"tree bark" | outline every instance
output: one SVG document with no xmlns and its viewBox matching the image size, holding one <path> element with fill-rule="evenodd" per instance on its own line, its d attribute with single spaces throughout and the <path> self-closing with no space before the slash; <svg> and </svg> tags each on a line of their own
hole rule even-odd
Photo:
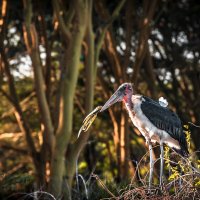
<svg viewBox="0 0 200 200">
<path fill-rule="evenodd" d="M 60 102 L 60 112 L 58 128 L 56 135 L 56 143 L 51 164 L 51 173 L 49 187 L 49 191 L 57 198 L 62 194 L 62 190 L 63 178 L 65 167 L 65 156 L 66 148 L 68 147 L 72 133 L 73 113 L 74 100 L 75 90 L 77 82 L 79 71 L 79 67 L 81 52 L 82 43 L 85 32 L 86 9 L 86 5 L 84 1 L 78 0 L 75 3 L 75 14 L 76 24 L 74 24 L 73 31 L 71 34 L 71 38 L 68 49 L 66 49 L 67 59 L 68 57 L 68 62 L 66 66 L 62 76 L 63 80 L 61 95 Z M 71 199 L 71 188 L 72 180 L 71 176 L 66 178 L 66 183 L 69 189 L 67 192 L 68 194 L 64 197 L 67 199 Z M 68 168 L 70 163 L 71 159 L 67 158 L 68 162 L 67 161 Z M 69 174 L 74 174 L 73 171 L 70 171 Z M 76 169 L 73 166 L 72 169 Z"/>
<path fill-rule="evenodd" d="M 34 73 L 35 87 L 38 104 L 39 109 L 41 116 L 41 123 L 43 127 L 43 142 L 40 154 L 40 160 L 41 158 L 40 167 L 41 174 L 44 176 L 41 176 L 42 179 L 40 184 L 43 184 L 47 181 L 45 180 L 46 174 L 46 164 L 51 158 L 51 156 L 53 152 L 55 141 L 54 133 L 54 129 L 51 117 L 49 105 L 47 101 L 46 94 L 46 88 L 43 74 L 41 62 L 39 52 L 38 39 L 37 32 L 35 26 L 31 23 L 32 19 L 33 12 L 32 9 L 32 4 L 30 0 L 25 0 L 24 3 L 24 12 L 25 16 L 24 31 L 24 38 L 26 46 L 26 47 L 31 58 Z"/>
</svg>

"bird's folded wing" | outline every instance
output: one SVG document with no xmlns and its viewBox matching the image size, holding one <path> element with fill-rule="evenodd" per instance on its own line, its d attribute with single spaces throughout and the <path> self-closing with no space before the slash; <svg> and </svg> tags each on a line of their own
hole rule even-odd
<svg viewBox="0 0 200 200">
<path fill-rule="evenodd" d="M 159 103 L 159 102 L 153 100 L 147 97 L 143 97 L 144 100 L 142 101 L 141 105 L 141 109 L 144 114 L 149 120 L 150 122 L 158 128 L 167 132 L 170 136 L 179 141 L 182 135 L 182 126 L 181 122 L 179 118 L 176 114 L 166 107 L 161 106 Z"/>
</svg>

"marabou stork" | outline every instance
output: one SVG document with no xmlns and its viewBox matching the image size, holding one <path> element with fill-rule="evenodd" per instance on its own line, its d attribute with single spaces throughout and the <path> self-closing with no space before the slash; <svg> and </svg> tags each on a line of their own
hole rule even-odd
<svg viewBox="0 0 200 200">
<path fill-rule="evenodd" d="M 149 187 L 151 187 L 152 178 L 153 172 L 152 144 L 152 143 L 159 142 L 161 151 L 160 157 L 161 161 L 160 162 L 160 186 L 162 186 L 163 166 L 163 161 L 164 163 L 163 156 L 164 152 L 163 147 L 163 143 L 167 144 L 170 147 L 183 156 L 187 156 L 189 152 L 188 151 L 185 135 L 183 131 L 181 122 L 178 116 L 168 108 L 158 101 L 152 100 L 151 98 L 141 95 L 135 94 L 131 83 L 123 83 L 117 90 L 110 98 L 105 104 L 100 111 L 101 112 L 108 108 L 112 105 L 117 102 L 123 101 L 133 124 L 138 128 L 141 133 L 145 138 L 148 145 L 149 145 L 150 157 L 150 168 L 149 183 Z"/>
</svg>

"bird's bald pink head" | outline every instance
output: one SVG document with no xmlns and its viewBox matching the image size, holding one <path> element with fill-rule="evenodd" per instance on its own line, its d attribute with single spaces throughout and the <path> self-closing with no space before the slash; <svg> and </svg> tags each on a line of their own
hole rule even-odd
<svg viewBox="0 0 200 200">
<path fill-rule="evenodd" d="M 133 93 L 133 88 L 131 83 L 123 83 L 123 84 L 119 86 L 119 87 L 115 92 L 105 104 L 105 105 L 102 107 L 101 112 L 103 111 L 112 105 L 117 102 L 123 101 L 126 102 L 130 99 Z"/>
</svg>

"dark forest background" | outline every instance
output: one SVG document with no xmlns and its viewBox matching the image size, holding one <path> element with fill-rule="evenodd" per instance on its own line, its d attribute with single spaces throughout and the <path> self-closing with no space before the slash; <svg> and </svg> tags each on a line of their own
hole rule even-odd
<svg viewBox="0 0 200 200">
<path fill-rule="evenodd" d="M 139 185 L 141 176 L 146 182 L 149 168 L 148 157 L 148 148 L 143 137 L 132 125 L 126 113 L 122 104 L 118 104 L 107 111 L 99 114 L 91 128 L 77 139 L 77 135 L 85 116 L 93 110 L 96 106 L 103 105 L 121 83 L 128 82 L 133 82 L 135 92 L 156 99 L 162 96 L 168 100 L 170 108 L 178 114 L 185 125 L 189 122 L 200 125 L 200 4 L 194 0 L 181 0 L 177 1 L 167 0 L 111 0 L 68 0 L 36 1 L 26 0 L 0 0 L 0 198 L 13 194 L 20 198 L 20 192 L 47 191 L 57 197 L 67 199 L 74 198 L 78 195 L 81 200 L 85 197 L 84 182 L 88 190 L 88 196 L 92 199 L 96 198 L 109 197 L 109 193 L 102 189 L 101 181 L 113 191 L 118 191 L 131 183 L 132 178 L 134 183 Z M 200 147 L 200 129 L 190 124 L 191 138 L 191 159 L 196 160 L 196 167 L 200 165 L 198 151 Z M 154 182 L 158 182 L 159 167 L 156 163 Z M 159 149 L 154 147 L 154 159 L 159 158 Z M 168 172 L 165 168 L 165 182 L 168 182 Z M 137 165 L 143 159 L 141 167 L 137 170 Z M 146 158 L 142 157 L 147 153 Z"/>
</svg>

